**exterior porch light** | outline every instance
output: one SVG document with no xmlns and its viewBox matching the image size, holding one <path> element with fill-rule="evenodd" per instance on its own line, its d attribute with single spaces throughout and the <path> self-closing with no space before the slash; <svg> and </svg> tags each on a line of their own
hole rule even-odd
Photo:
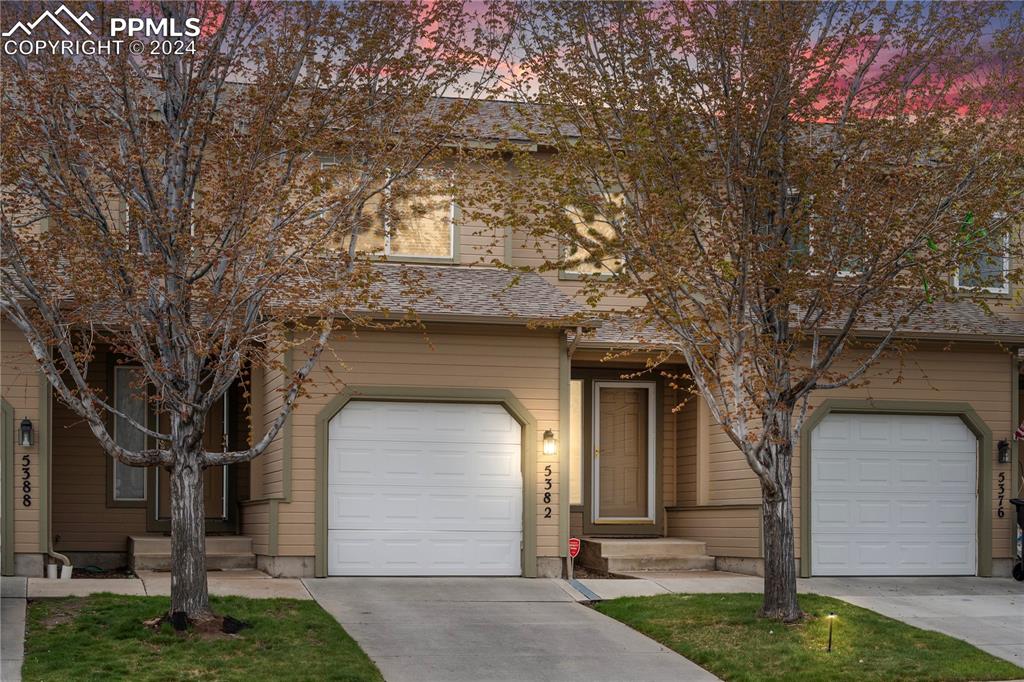
<svg viewBox="0 0 1024 682">
<path fill-rule="evenodd" d="M 557 445 L 555 437 L 552 430 L 548 429 L 543 433 L 543 454 L 546 456 L 555 456 L 557 453 Z"/>
<path fill-rule="evenodd" d="M 1006 439 L 1002 439 L 997 444 L 997 463 L 1002 464 L 1009 464 L 1011 459 L 1010 454 L 1010 442 Z"/>
<path fill-rule="evenodd" d="M 24 417 L 20 424 L 20 445 L 23 447 L 31 447 L 33 443 L 33 428 L 31 420 L 27 417 Z"/>
</svg>

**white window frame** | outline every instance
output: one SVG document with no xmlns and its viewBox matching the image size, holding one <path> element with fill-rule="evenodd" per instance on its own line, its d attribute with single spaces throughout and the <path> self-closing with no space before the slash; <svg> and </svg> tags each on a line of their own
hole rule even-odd
<svg viewBox="0 0 1024 682">
<path fill-rule="evenodd" d="M 585 272 L 567 267 L 559 269 L 559 275 L 561 279 L 578 280 L 593 278 L 603 280 L 610 280 L 622 274 L 626 267 L 626 259 L 622 258 L 618 269 L 613 269 L 607 266 L 603 260 L 600 264 L 601 272 Z M 563 261 L 572 256 L 572 252 L 578 250 L 586 250 L 583 246 L 577 243 L 560 240 L 559 247 L 559 260 Z M 582 221 L 579 211 L 575 206 L 567 206 L 562 209 L 571 221 Z M 603 214 L 599 214 L 603 218 Z"/>
<path fill-rule="evenodd" d="M 117 475 L 118 469 L 118 465 L 127 466 L 115 459 L 111 468 L 111 499 L 115 502 L 145 502 L 148 498 L 148 476 L 143 475 L 143 493 L 142 497 L 122 497 L 118 495 Z M 141 366 L 131 365 L 113 367 L 115 375 L 113 385 L 114 392 L 113 401 L 115 408 L 118 403 L 118 398 L 117 394 L 119 382 L 117 380 L 117 373 L 120 371 L 137 371 L 141 370 Z M 118 417 L 114 415 L 112 431 L 112 435 L 114 442 L 118 444 Z M 145 393 L 143 398 L 145 401 Z"/>
<path fill-rule="evenodd" d="M 385 214 L 384 223 L 384 255 L 389 258 L 394 258 L 399 260 L 408 259 L 426 260 L 442 262 L 449 262 L 455 259 L 455 238 L 456 204 L 454 198 L 450 199 L 447 219 L 449 235 L 448 246 L 448 254 L 441 256 L 425 254 L 405 253 L 394 253 L 391 248 L 392 232 L 391 222 Z M 390 200 L 390 192 L 385 188 L 384 201 Z"/>
<path fill-rule="evenodd" d="M 453 195 L 450 200 L 447 220 L 449 233 L 448 248 L 448 254 L 443 256 L 409 253 L 394 253 L 391 248 L 392 232 L 392 225 L 386 213 L 383 220 L 384 238 L 384 250 L 374 252 L 375 255 L 380 255 L 390 259 L 449 263 L 454 261 L 456 257 L 456 221 L 457 205 Z M 391 196 L 390 183 L 380 191 L 382 195 L 382 203 L 389 203 Z M 337 165 L 337 161 L 333 159 L 321 159 L 320 164 L 321 170 L 331 166 Z M 392 174 L 388 170 L 388 177 Z"/>
<path fill-rule="evenodd" d="M 1010 234 L 1005 234 L 1003 238 L 1003 246 L 1001 259 L 1003 264 L 1001 278 L 1002 282 L 1002 286 L 997 287 L 987 286 L 976 286 L 961 284 L 960 280 L 962 265 L 958 265 L 954 274 L 954 285 L 959 290 L 981 292 L 1002 295 L 1008 295 L 1010 292 L 1010 284 L 1009 280 L 1010 264 L 1009 248 L 1010 246 Z"/>
</svg>

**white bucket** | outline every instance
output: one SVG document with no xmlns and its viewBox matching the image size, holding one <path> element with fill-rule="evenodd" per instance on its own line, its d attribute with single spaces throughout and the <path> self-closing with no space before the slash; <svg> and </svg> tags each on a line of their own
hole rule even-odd
<svg viewBox="0 0 1024 682">
<path fill-rule="evenodd" d="M 73 566 L 71 565 L 62 565 L 60 568 L 60 580 L 69 580 L 72 578 Z"/>
<path fill-rule="evenodd" d="M 58 579 L 58 564 L 46 564 L 46 577 L 50 579 Z"/>
</svg>

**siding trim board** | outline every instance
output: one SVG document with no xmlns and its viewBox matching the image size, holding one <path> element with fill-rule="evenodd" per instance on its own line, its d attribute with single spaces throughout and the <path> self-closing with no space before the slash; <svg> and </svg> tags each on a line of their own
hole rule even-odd
<svg viewBox="0 0 1024 682">
<path fill-rule="evenodd" d="M 1011 433 L 1021 421 L 1020 381 L 1021 363 L 1018 357 L 1014 356 L 1011 360 Z M 1012 497 L 1019 497 L 1024 491 L 1018 491 L 1019 484 L 1021 474 L 1019 470 L 1019 445 L 1017 440 L 1010 435 L 1010 482 L 1008 499 Z M 1009 525 L 1011 554 L 1015 553 L 1017 530 L 1017 526 L 1014 522 Z M 1009 505 L 1011 514 L 1015 509 L 1013 505 Z"/>
<path fill-rule="evenodd" d="M 0 459 L 2 459 L 2 479 L 6 488 L 2 495 L 3 500 L 1 537 L 2 549 L 0 557 L 0 575 L 14 575 L 14 503 L 16 482 L 14 472 L 14 410 L 7 400 L 0 398 L 0 403 L 2 407 L 0 421 Z"/>
<path fill-rule="evenodd" d="M 36 499 L 38 504 L 39 524 L 39 553 L 48 554 L 50 550 L 50 511 L 49 502 L 51 483 L 51 478 L 49 473 L 51 457 L 51 444 L 50 437 L 52 425 L 51 414 L 51 399 L 52 389 L 44 373 L 39 369 L 39 388 L 38 421 L 36 428 L 38 436 L 38 463 L 39 479 L 38 492 Z"/>
<path fill-rule="evenodd" d="M 327 477 L 329 434 L 329 424 L 332 418 L 352 400 L 468 403 L 501 405 L 522 427 L 521 445 L 522 449 L 521 463 L 523 478 L 523 536 L 521 562 L 524 577 L 536 577 L 537 553 L 537 505 L 535 499 L 537 458 L 536 454 L 537 420 L 510 391 L 500 389 L 440 388 L 374 386 L 347 386 L 317 413 L 315 431 L 315 554 L 314 573 L 316 577 L 327 577 L 327 518 L 328 512 Z"/>
<path fill-rule="evenodd" d="M 802 428 L 799 447 L 800 469 L 800 577 L 811 578 L 811 553 L 813 549 L 811 534 L 811 510 L 812 506 L 811 467 L 812 457 L 811 434 L 821 421 L 831 413 L 933 415 L 959 417 L 978 440 L 978 478 L 977 513 L 978 553 L 977 564 L 979 576 L 988 577 L 992 576 L 992 521 L 991 504 L 992 498 L 993 438 L 991 430 L 968 403 L 916 401 L 902 401 L 846 399 L 829 398 L 815 409 Z"/>
<path fill-rule="evenodd" d="M 566 335 L 562 333 L 559 337 L 559 428 L 558 432 L 559 462 L 559 556 L 566 557 L 569 536 L 570 506 L 570 478 L 569 473 L 570 463 L 569 440 L 571 361 Z"/>
</svg>

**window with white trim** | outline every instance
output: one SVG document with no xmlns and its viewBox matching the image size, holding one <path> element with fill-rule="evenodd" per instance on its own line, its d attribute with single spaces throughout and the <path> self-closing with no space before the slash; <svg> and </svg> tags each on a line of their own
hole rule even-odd
<svg viewBox="0 0 1024 682">
<path fill-rule="evenodd" d="M 623 259 L 592 252 L 581 243 L 586 240 L 603 245 L 610 245 L 615 242 L 617 235 L 610 220 L 599 212 L 582 209 L 574 206 L 566 206 L 565 212 L 573 227 L 575 233 L 580 235 L 579 241 L 568 237 L 562 244 L 562 260 L 565 264 L 562 272 L 573 275 L 594 276 L 614 276 L 622 270 L 624 263 Z M 621 210 L 625 198 L 620 192 L 609 196 L 609 200 Z"/>
<path fill-rule="evenodd" d="M 955 283 L 958 288 L 968 290 L 982 291 L 999 294 L 1009 294 L 1009 234 L 996 235 L 987 241 L 976 256 L 969 262 L 961 264 L 956 272 Z"/>
<path fill-rule="evenodd" d="M 422 171 L 403 180 L 400 186 L 389 186 L 369 198 L 363 206 L 364 222 L 357 246 L 359 250 L 397 259 L 407 258 L 448 260 L 454 258 L 456 210 L 451 176 L 442 172 Z M 322 161 L 321 168 L 336 164 L 332 161 Z"/>
<path fill-rule="evenodd" d="M 139 424 L 146 424 L 147 406 L 143 371 L 138 367 L 115 367 L 114 372 L 114 405 L 116 410 L 126 416 L 114 415 L 113 439 L 118 445 L 129 451 L 140 451 L 146 448 L 146 435 L 129 421 L 131 420 Z M 117 502 L 142 501 L 146 500 L 146 469 L 141 467 L 132 467 L 115 460 L 112 470 L 113 482 L 113 500 Z"/>
</svg>

